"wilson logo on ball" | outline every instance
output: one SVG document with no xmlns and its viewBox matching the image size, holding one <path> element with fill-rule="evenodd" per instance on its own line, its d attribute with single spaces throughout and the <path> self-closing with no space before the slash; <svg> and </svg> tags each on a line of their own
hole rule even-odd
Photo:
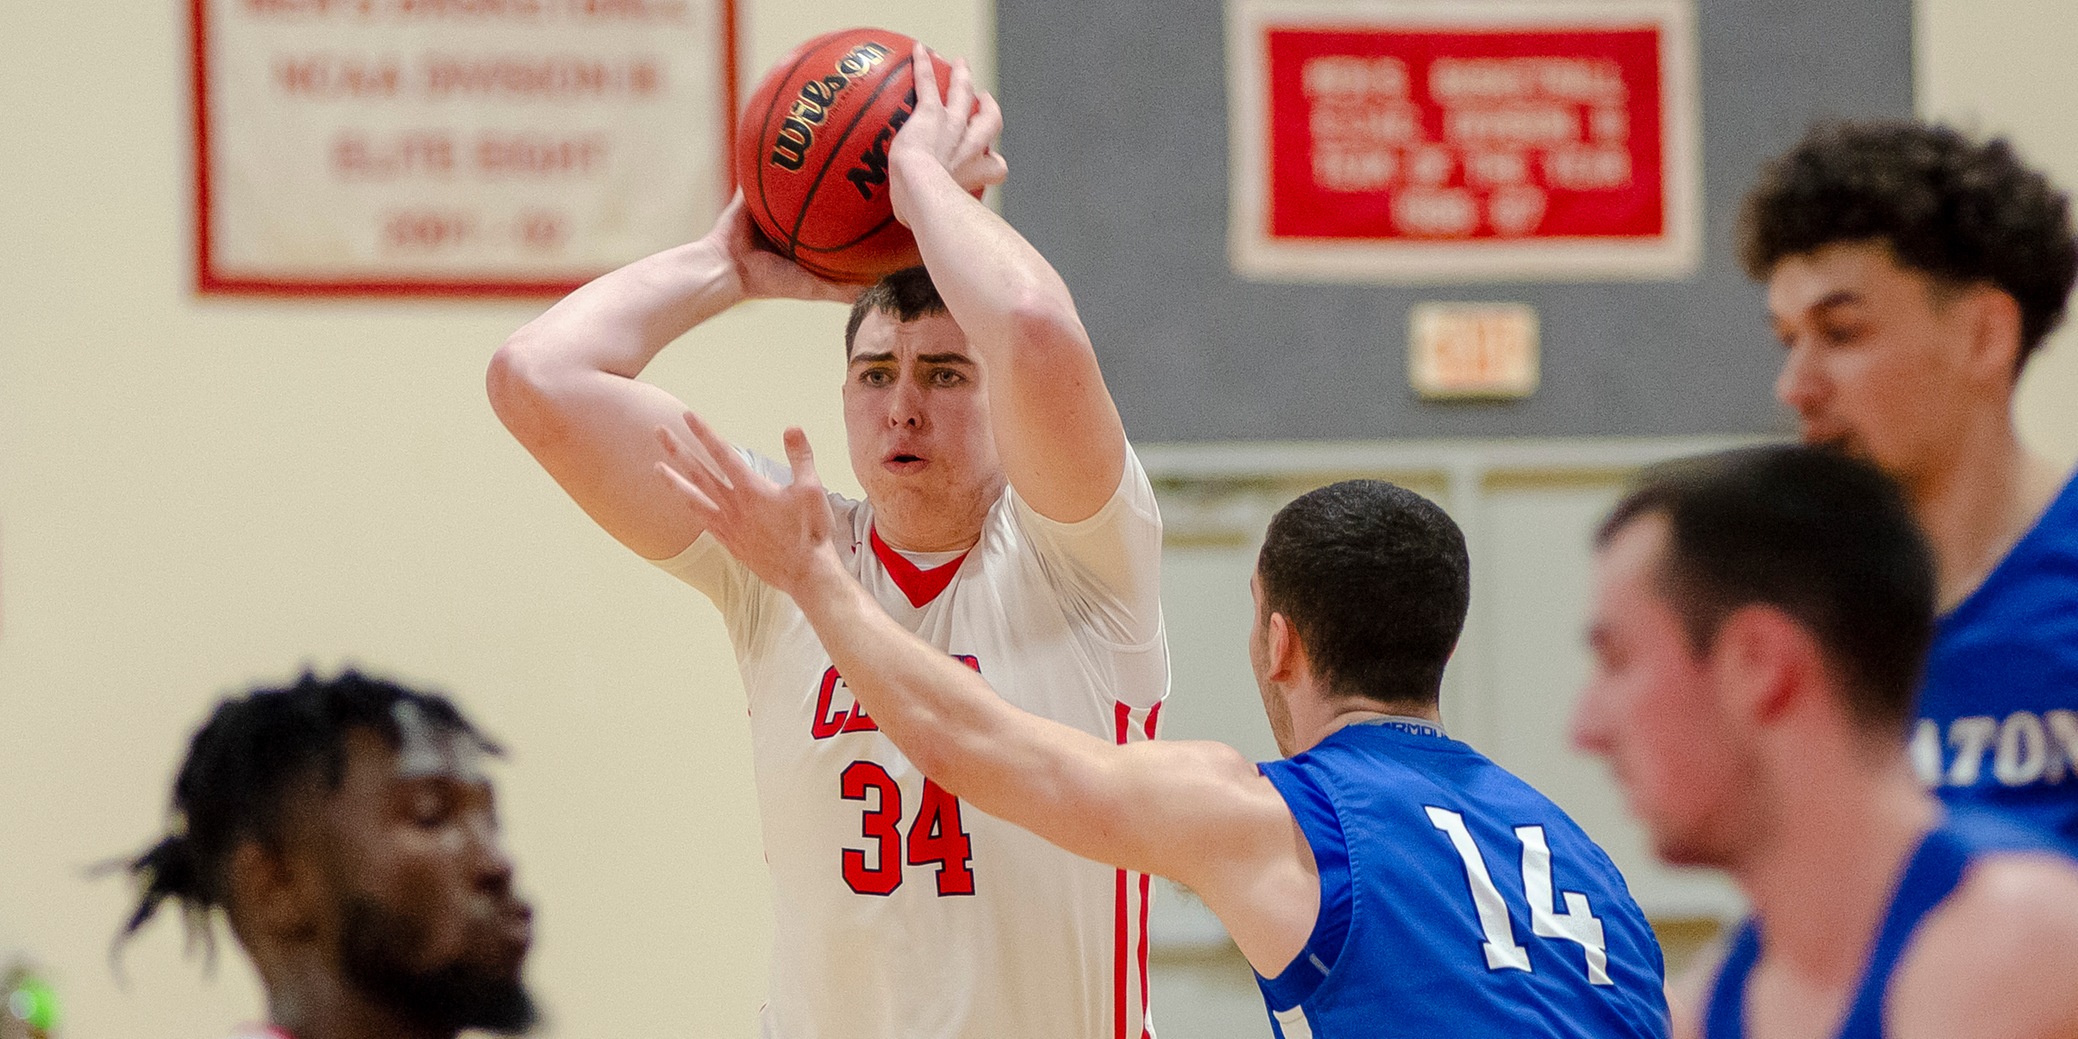
<svg viewBox="0 0 2078 1039">
<path fill-rule="evenodd" d="M 842 56 L 835 64 L 835 73 L 803 83 L 776 135 L 770 160 L 772 164 L 788 171 L 800 171 L 814 142 L 814 128 L 822 123 L 839 96 L 861 75 L 882 63 L 891 52 L 888 48 L 876 42 L 865 42 Z M 910 95 L 913 106 L 913 90 Z"/>
<path fill-rule="evenodd" d="M 918 104 L 914 73 L 915 41 L 906 35 L 873 28 L 852 28 L 824 34 L 798 45 L 759 81 L 742 113 L 734 167 L 747 212 L 768 247 L 811 273 L 831 279 L 864 283 L 922 261 L 913 234 L 893 216 L 892 193 L 900 178 L 890 163 L 890 149 Z M 945 97 L 953 70 L 941 57 L 931 55 L 940 100 Z"/>
</svg>

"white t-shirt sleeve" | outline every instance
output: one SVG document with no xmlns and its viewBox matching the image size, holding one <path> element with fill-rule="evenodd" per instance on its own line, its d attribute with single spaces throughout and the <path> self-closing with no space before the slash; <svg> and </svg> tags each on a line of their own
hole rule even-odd
<svg viewBox="0 0 2078 1039">
<path fill-rule="evenodd" d="M 1110 500 L 1093 516 L 1075 523 L 1062 523 L 1039 514 L 1011 489 L 1010 504 L 1014 520 L 1033 546 L 1064 606 L 1123 660 L 1131 671 L 1118 698 L 1141 707 L 1160 700 L 1166 691 L 1167 660 L 1160 601 L 1162 525 L 1152 486 L 1130 446 L 1120 483 Z"/>
</svg>

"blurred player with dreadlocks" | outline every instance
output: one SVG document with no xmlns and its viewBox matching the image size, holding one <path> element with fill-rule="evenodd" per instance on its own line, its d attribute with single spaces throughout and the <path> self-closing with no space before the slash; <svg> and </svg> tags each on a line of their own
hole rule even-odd
<svg viewBox="0 0 2078 1039">
<path fill-rule="evenodd" d="M 447 699 L 348 671 L 329 681 L 307 674 L 287 689 L 259 689 L 223 702 L 195 736 L 173 786 L 171 833 L 128 864 L 143 893 L 121 937 L 128 939 L 170 898 L 206 938 L 219 910 L 256 967 L 267 996 L 267 1024 L 246 1039 L 450 1039 L 466 1028 L 521 1035 L 538 1016 L 520 975 L 531 938 L 531 908 L 513 893 L 513 866 L 503 848 L 482 758 L 500 753 Z"/>
</svg>

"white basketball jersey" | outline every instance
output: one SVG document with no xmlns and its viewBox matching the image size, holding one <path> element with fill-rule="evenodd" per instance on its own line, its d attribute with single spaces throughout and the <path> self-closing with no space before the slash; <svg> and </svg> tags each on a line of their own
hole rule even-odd
<svg viewBox="0 0 2078 1039">
<path fill-rule="evenodd" d="M 762 1034 L 773 1039 L 1140 1039 L 1151 1035 L 1146 1014 L 1148 878 L 1074 856 L 957 800 L 917 771 L 855 702 L 800 611 L 704 535 L 678 557 L 658 564 L 709 595 L 723 611 L 750 702 L 755 776 L 778 925 Z M 831 495 L 840 543 L 848 536 L 852 572 L 900 624 L 979 671 L 1009 703 L 1113 741 L 1152 738 L 1169 676 L 1158 594 L 1161 530 L 1151 487 L 1131 452 L 1121 486 L 1099 514 L 1075 525 L 1048 521 L 1008 490 L 990 510 L 978 544 L 952 561 L 921 566 L 879 541 L 870 504 Z M 789 479 L 783 467 L 753 458 L 774 479 Z"/>
</svg>

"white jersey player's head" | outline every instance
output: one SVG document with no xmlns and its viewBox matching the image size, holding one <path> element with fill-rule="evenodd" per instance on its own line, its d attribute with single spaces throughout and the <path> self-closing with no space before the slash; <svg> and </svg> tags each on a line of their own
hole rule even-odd
<svg viewBox="0 0 2078 1039">
<path fill-rule="evenodd" d="M 1349 480 L 1311 491 L 1282 508 L 1269 524 L 1251 582 L 1256 608 L 1250 636 L 1250 660 L 1280 752 L 1287 756 L 1306 750 L 1354 712 L 1435 716 L 1444 670 L 1462 630 L 1469 606 L 1469 562 L 1461 530 L 1440 507 L 1412 491 L 1378 480 Z"/>
<path fill-rule="evenodd" d="M 1798 418 L 1803 439 L 1871 460 L 1913 490 L 1976 458 L 1987 438 L 2009 436 L 2012 394 L 2020 371 L 2063 318 L 2078 264 L 2066 197 L 2001 141 L 1978 142 L 1945 127 L 1913 122 L 1823 123 L 1763 171 L 1741 214 L 1741 259 L 1751 277 L 1766 283 L 1771 321 L 1786 351 L 1775 389 L 1778 397 Z"/>
<path fill-rule="evenodd" d="M 918 552 L 967 548 L 976 541 L 988 509 L 1002 493 L 1006 480 L 994 438 L 980 364 L 922 267 L 891 274 L 860 296 L 854 306 L 846 334 L 847 362 L 843 398 L 851 464 L 875 511 L 875 526 L 891 544 Z"/>
<path fill-rule="evenodd" d="M 1594 597 L 1588 635 L 1594 666 L 1571 720 L 1572 743 L 1605 759 L 1663 861 L 1734 869 L 1774 854 L 1787 799 L 1836 789 L 1828 777 L 1906 769 L 1902 747 L 1922 662 L 1933 633 L 1934 581 L 1931 555 L 1896 484 L 1871 465 L 1831 451 L 1778 444 L 1669 463 L 1646 472 L 1597 533 Z"/>
</svg>

